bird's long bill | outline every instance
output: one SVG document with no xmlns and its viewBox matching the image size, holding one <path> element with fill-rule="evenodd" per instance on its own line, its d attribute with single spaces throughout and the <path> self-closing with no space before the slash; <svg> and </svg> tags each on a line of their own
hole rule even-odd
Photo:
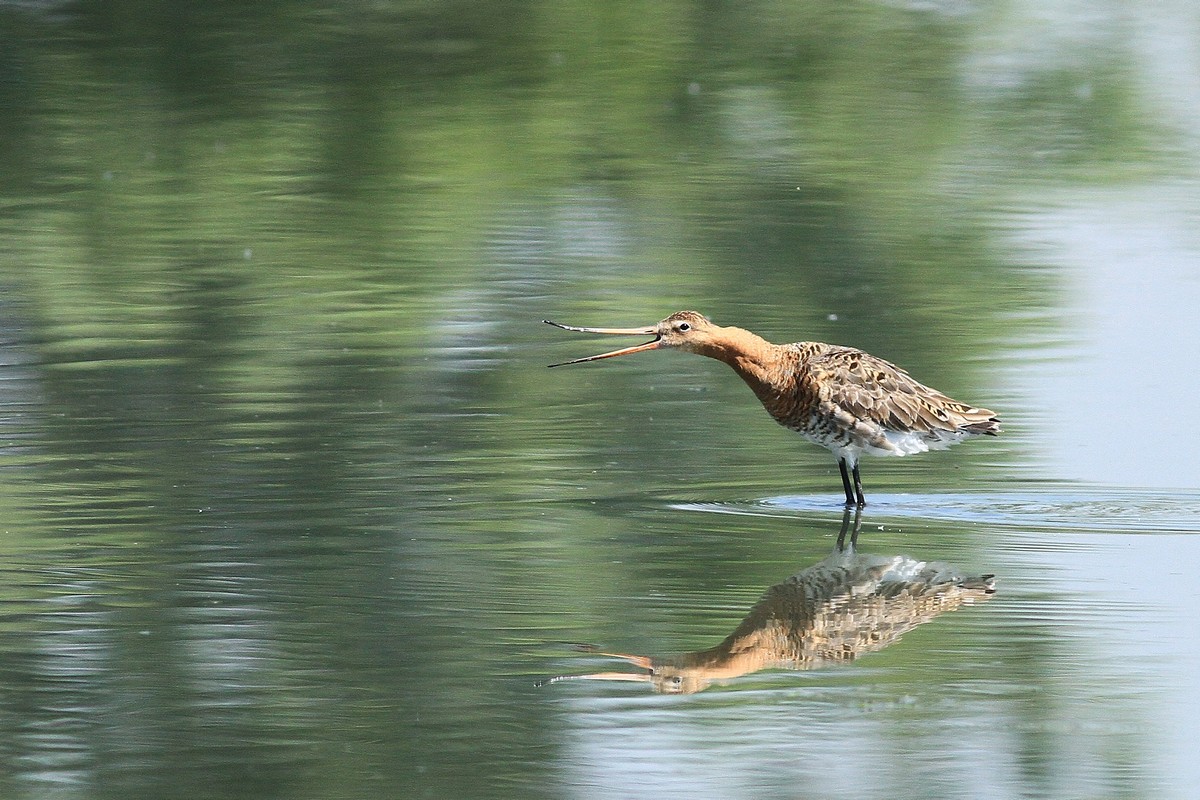
<svg viewBox="0 0 1200 800">
<path fill-rule="evenodd" d="M 548 320 L 542 320 L 547 324 L 569 331 L 615 335 L 651 335 L 657 337 L 652 341 L 642 344 L 596 355 L 550 365 L 552 367 L 583 363 L 625 355 L 659 348 L 660 344 L 656 327 L 636 328 L 601 328 L 570 326 L 561 324 Z"/>
</svg>

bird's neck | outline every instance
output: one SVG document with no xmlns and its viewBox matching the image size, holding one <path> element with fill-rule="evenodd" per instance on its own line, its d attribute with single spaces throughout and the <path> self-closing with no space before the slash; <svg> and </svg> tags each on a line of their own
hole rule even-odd
<svg viewBox="0 0 1200 800">
<path fill-rule="evenodd" d="M 718 341 L 702 353 L 729 364 L 750 387 L 760 399 L 775 396 L 786 389 L 786 384 L 792 371 L 792 360 L 787 349 L 772 343 L 749 331 L 734 327 L 725 327 Z"/>
</svg>

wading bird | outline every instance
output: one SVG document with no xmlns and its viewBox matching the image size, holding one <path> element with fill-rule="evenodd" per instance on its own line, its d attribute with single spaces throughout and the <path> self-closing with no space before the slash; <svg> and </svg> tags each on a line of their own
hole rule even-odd
<svg viewBox="0 0 1200 800">
<path fill-rule="evenodd" d="M 947 447 L 973 435 L 997 435 L 1001 423 L 992 411 L 964 404 L 914 380 L 904 369 L 855 348 L 815 342 L 776 345 L 743 328 L 718 326 L 696 311 L 679 311 L 653 326 L 642 328 L 599 328 L 570 326 L 544 320 L 548 324 L 570 331 L 601 334 L 654 336 L 647 343 L 549 366 L 574 364 L 669 347 L 724 361 L 746 382 L 775 421 L 831 451 L 837 458 L 847 505 L 865 506 L 859 467 L 860 455 L 902 456 Z"/>
</svg>

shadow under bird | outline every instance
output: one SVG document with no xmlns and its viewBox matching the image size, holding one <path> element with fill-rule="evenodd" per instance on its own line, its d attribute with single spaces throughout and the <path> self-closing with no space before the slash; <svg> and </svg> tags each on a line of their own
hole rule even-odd
<svg viewBox="0 0 1200 800">
<path fill-rule="evenodd" d="M 619 671 L 557 676 L 538 685 L 574 680 L 627 681 L 647 683 L 659 693 L 680 694 L 699 692 L 716 683 L 764 670 L 805 670 L 852 662 L 860 656 L 884 649 L 910 630 L 949 611 L 989 599 L 996 592 L 994 575 L 968 576 L 946 563 L 921 561 L 905 555 L 888 556 L 858 553 L 854 547 L 860 522 L 856 514 L 851 545 L 845 546 L 846 518 L 833 554 L 767 590 L 735 630 L 713 648 L 664 657 L 613 653 L 597 653 L 627 661 L 642 672 Z"/>
<path fill-rule="evenodd" d="M 549 366 L 555 367 L 593 361 L 657 349 L 676 349 L 710 357 L 728 364 L 742 378 L 777 422 L 831 451 L 837 459 L 847 506 L 865 506 L 859 467 L 860 455 L 901 456 L 947 447 L 975 435 L 998 435 L 1001 423 L 993 411 L 959 402 L 913 379 L 904 369 L 856 348 L 816 342 L 774 344 L 749 331 L 736 327 L 718 326 L 696 311 L 679 311 L 652 326 L 641 328 L 605 328 L 568 326 L 543 319 L 545 323 L 568 331 L 616 335 L 646 335 L 654 337 L 650 342 Z"/>
</svg>

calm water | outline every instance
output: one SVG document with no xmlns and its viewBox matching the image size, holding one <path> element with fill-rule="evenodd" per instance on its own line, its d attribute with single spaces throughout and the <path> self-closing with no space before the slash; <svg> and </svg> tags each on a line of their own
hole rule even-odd
<svg viewBox="0 0 1200 800">
<path fill-rule="evenodd" d="M 0 797 L 19 798 L 1094 798 L 1193 797 L 1200 712 L 1200 462 L 1189 439 L 1200 381 L 1191 365 L 1200 343 L 1200 181 L 1200 14 L 1192 3 L 1098 9 L 1082 4 L 741 4 L 369 3 L 21 3 L 0 3 Z M 776 426 L 724 365 L 668 352 L 550 371 L 544 367 L 610 344 L 539 324 L 646 325 L 686 307 L 778 340 L 819 339 L 865 347 L 954 396 L 999 410 L 1006 433 L 926 457 L 863 463 L 868 500 L 854 562 L 831 557 L 842 522 L 838 473 L 829 455 Z M 695 693 L 659 693 L 646 681 L 544 680 L 701 661 L 710 665 Z M 880 589 L 871 580 L 810 582 L 831 565 L 895 565 Z M 961 580 L 991 573 L 996 593 L 961 603 Z M 911 610 L 924 579 L 940 599 Z"/>
</svg>

